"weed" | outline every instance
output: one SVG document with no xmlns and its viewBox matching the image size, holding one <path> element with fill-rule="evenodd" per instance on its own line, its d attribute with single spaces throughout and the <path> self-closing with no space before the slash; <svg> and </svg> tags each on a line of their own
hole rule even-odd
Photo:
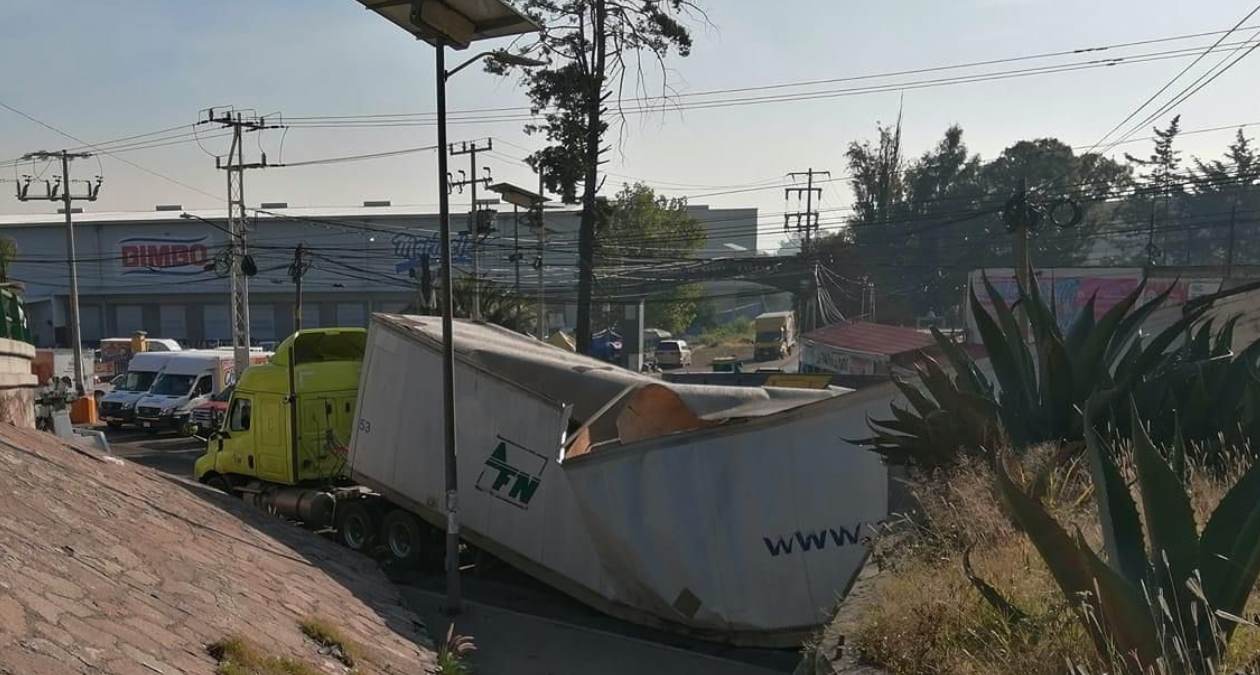
<svg viewBox="0 0 1260 675">
<path fill-rule="evenodd" d="M 207 646 L 207 653 L 218 662 L 215 671 L 216 675 L 323 675 L 321 671 L 306 663 L 285 657 L 265 654 L 256 645 L 237 635 L 233 635 L 221 639 Z"/>
<path fill-rule="evenodd" d="M 361 647 L 354 641 L 345 636 L 341 630 L 326 619 L 319 617 L 310 616 L 303 619 L 299 622 L 299 627 L 304 634 L 319 645 L 326 652 L 348 667 L 353 667 L 363 660 Z"/>
<path fill-rule="evenodd" d="M 453 622 L 448 628 L 445 641 L 438 654 L 436 674 L 441 675 L 470 675 L 474 672 L 471 667 L 464 659 L 465 655 L 477 649 L 472 637 L 455 634 Z"/>
</svg>

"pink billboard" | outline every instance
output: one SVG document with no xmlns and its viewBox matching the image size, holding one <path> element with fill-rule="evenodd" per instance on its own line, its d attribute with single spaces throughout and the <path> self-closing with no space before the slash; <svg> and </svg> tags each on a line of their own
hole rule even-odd
<svg viewBox="0 0 1260 675">
<path fill-rule="evenodd" d="M 1143 276 L 1142 268 L 1077 268 L 1055 269 L 1037 269 L 1036 274 L 1039 290 L 1048 303 L 1053 299 L 1060 328 L 1065 330 L 1091 297 L 1095 297 L 1095 318 L 1099 318 L 1136 288 Z M 1219 288 L 1220 279 L 1179 279 L 1167 277 L 1149 279 L 1143 294 L 1143 302 L 1173 286 L 1166 305 L 1183 304 L 1189 299 L 1214 292 Z M 990 311 L 992 306 L 982 279 L 982 272 L 987 273 L 989 281 L 1008 304 L 1012 303 L 1018 296 L 1014 269 L 974 270 L 970 275 L 970 280 L 982 305 Z M 965 303 L 968 333 L 972 342 L 978 342 L 969 302 Z"/>
</svg>

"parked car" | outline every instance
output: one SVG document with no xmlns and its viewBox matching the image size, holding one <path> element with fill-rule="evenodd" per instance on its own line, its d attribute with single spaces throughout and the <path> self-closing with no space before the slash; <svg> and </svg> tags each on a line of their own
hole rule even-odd
<svg viewBox="0 0 1260 675">
<path fill-rule="evenodd" d="M 229 400 L 235 386 L 234 384 L 227 387 L 204 402 L 193 408 L 189 416 L 189 420 L 182 432 L 187 436 L 203 436 L 208 433 L 219 428 L 223 415 L 227 409 Z"/>
<path fill-rule="evenodd" d="M 658 343 L 655 353 L 656 362 L 660 368 L 673 367 L 689 367 L 692 363 L 692 352 L 684 340 L 663 340 Z"/>
</svg>

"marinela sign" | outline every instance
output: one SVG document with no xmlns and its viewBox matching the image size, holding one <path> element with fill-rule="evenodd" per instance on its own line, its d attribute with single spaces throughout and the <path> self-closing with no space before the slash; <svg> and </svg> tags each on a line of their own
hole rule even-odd
<svg viewBox="0 0 1260 675">
<path fill-rule="evenodd" d="M 119 240 L 118 251 L 121 263 L 121 275 L 161 275 L 190 276 L 205 273 L 204 268 L 210 257 L 207 245 L 208 235 L 194 238 L 156 237 L 132 237 Z"/>
</svg>

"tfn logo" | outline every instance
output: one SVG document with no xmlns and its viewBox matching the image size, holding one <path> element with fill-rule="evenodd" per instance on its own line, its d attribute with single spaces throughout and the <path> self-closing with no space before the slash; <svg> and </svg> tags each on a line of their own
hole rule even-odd
<svg viewBox="0 0 1260 675">
<path fill-rule="evenodd" d="M 485 461 L 483 469 L 476 482 L 476 488 L 522 509 L 527 509 L 541 482 L 542 475 L 547 464 L 547 459 L 541 455 L 499 436 L 498 443 Z"/>
</svg>

